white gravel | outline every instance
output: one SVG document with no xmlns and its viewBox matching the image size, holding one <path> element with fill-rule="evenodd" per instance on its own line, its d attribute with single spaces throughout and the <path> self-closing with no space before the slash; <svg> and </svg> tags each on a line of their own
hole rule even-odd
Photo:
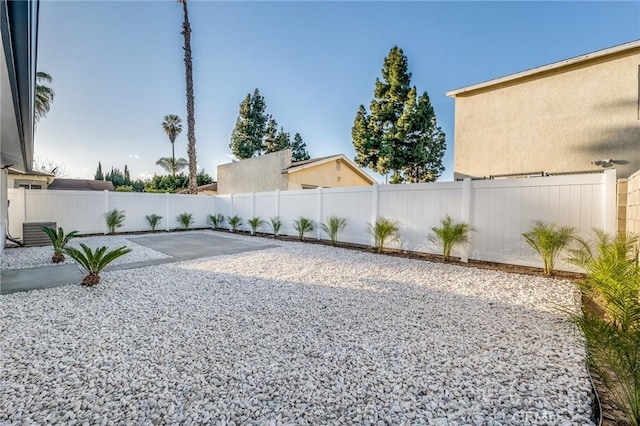
<svg viewBox="0 0 640 426">
<path fill-rule="evenodd" d="M 114 235 L 112 236 L 102 236 L 75 238 L 70 241 L 69 246 L 73 247 L 80 248 L 79 244 L 83 243 L 91 248 L 95 248 L 106 245 L 111 249 L 123 246 L 127 246 L 133 250 L 130 253 L 115 260 L 112 265 L 165 258 L 171 257 L 162 253 L 129 241 L 130 235 Z M 65 255 L 65 261 L 58 264 L 54 264 L 50 261 L 53 255 L 53 246 L 44 246 L 42 247 L 19 247 L 5 248 L 0 258 L 0 267 L 3 269 L 18 269 L 61 265 L 75 262 L 69 256 Z"/>
<path fill-rule="evenodd" d="M 432 424 L 436 425 L 591 424 L 591 390 L 586 374 L 582 341 L 568 328 L 556 305 L 576 309 L 576 291 L 569 282 L 395 258 L 308 244 L 282 243 L 280 247 L 230 256 L 106 273 L 97 288 L 86 288 L 76 285 L 1 296 L 0 344 L 0 424 L 62 423 L 119 424 Z"/>
</svg>

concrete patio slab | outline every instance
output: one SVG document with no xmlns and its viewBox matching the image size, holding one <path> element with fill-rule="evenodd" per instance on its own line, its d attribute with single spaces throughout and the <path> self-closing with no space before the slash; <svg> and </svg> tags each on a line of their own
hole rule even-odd
<svg viewBox="0 0 640 426">
<path fill-rule="evenodd" d="M 6 294 L 25 291 L 55 287 L 63 285 L 80 283 L 84 275 L 75 264 L 68 264 L 66 265 L 45 267 L 8 270 L 4 270 L 0 271 L 0 294 Z"/>
<path fill-rule="evenodd" d="M 245 241 L 208 234 L 202 233 L 169 233 L 171 234 L 136 237 L 129 238 L 129 240 L 135 243 L 152 249 L 173 257 L 177 260 L 188 260 L 200 258 L 235 254 L 250 251 L 262 250 L 278 246 L 271 244 L 265 244 L 257 241 L 253 242 Z"/>
</svg>

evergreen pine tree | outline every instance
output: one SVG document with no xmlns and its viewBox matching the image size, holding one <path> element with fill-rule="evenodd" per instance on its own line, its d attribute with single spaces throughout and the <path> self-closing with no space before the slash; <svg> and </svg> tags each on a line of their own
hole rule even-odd
<svg viewBox="0 0 640 426">
<path fill-rule="evenodd" d="M 96 180 L 104 180 L 104 175 L 102 171 L 101 161 L 100 163 L 99 161 L 97 168 L 94 178 Z"/>
<path fill-rule="evenodd" d="M 279 151 L 290 148 L 291 145 L 290 134 L 283 131 L 285 130 L 281 127 L 275 139 L 275 143 L 273 148 L 273 152 Z"/>
<path fill-rule="evenodd" d="M 291 145 L 292 155 L 292 159 L 295 163 L 295 161 L 302 161 L 310 159 L 310 155 L 306 149 L 306 145 L 302 139 L 301 135 L 297 132 L 294 136 L 293 141 Z"/>
<path fill-rule="evenodd" d="M 425 91 L 418 99 L 416 88 L 410 85 L 411 75 L 408 71 L 408 61 L 402 50 L 395 45 L 383 62 L 382 79 L 376 79 L 374 98 L 370 105 L 370 115 L 361 104 L 356 115 L 352 129 L 352 136 L 356 154 L 355 161 L 358 165 L 369 168 L 381 174 L 392 173 L 391 183 L 410 182 L 426 182 L 436 180 L 444 170 L 442 159 L 446 146 L 444 133 L 437 125 L 436 116 Z"/>
<path fill-rule="evenodd" d="M 269 153 L 276 152 L 277 123 L 270 115 L 269 117 L 266 128 L 263 148 L 265 153 Z"/>
<path fill-rule="evenodd" d="M 235 127 L 232 133 L 230 145 L 232 152 L 237 158 L 242 159 L 250 158 L 261 154 L 263 147 L 263 138 L 265 135 L 268 117 L 265 112 L 266 106 L 264 99 L 260 94 L 259 90 L 255 89 L 253 95 L 248 94 L 239 106 L 239 115 L 237 119 Z"/>
</svg>

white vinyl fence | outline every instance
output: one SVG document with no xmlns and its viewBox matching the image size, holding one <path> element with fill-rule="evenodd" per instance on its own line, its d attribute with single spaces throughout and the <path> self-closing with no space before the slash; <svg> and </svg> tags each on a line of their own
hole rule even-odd
<svg viewBox="0 0 640 426">
<path fill-rule="evenodd" d="M 400 243 L 392 243 L 390 247 L 437 254 L 439 249 L 428 240 L 432 229 L 447 214 L 455 220 L 470 223 L 476 231 L 472 233 L 472 243 L 452 253 L 463 258 L 538 267 L 542 263 L 521 237 L 536 219 L 575 227 L 584 235 L 589 235 L 594 227 L 612 232 L 616 231 L 616 183 L 615 170 L 603 173 L 501 180 L 465 181 L 441 183 L 334 188 L 209 196 L 165 194 L 10 189 L 9 230 L 12 236 L 21 238 L 22 222 L 53 221 L 67 231 L 76 230 L 85 234 L 107 232 L 104 213 L 115 208 L 126 211 L 126 220 L 120 232 L 149 230 L 145 215 L 157 214 L 163 217 L 158 229 L 178 229 L 177 215 L 184 212 L 192 213 L 195 221 L 193 227 L 206 227 L 207 214 L 221 213 L 226 217 L 238 214 L 243 220 L 242 230 L 249 230 L 247 220 L 256 215 L 267 221 L 270 217 L 279 216 L 283 223 L 281 234 L 297 235 L 292 222 L 302 215 L 321 224 L 330 215 L 348 218 L 347 228 L 338 236 L 341 241 L 362 244 L 373 244 L 368 225 L 382 216 L 399 222 L 402 236 Z M 318 227 L 309 238 L 327 238 Z M 269 225 L 262 225 L 260 232 L 270 232 Z M 568 265 L 560 264 L 557 269 L 571 269 Z"/>
</svg>

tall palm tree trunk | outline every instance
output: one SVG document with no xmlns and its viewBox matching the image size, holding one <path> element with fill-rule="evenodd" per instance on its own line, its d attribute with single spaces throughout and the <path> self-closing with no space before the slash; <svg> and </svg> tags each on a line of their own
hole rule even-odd
<svg viewBox="0 0 640 426">
<path fill-rule="evenodd" d="M 188 128 L 187 135 L 188 141 L 189 179 L 188 192 L 192 194 L 197 194 L 197 175 L 196 152 L 195 146 L 196 142 L 195 135 L 194 102 L 193 79 L 192 54 L 191 47 L 191 30 L 188 15 L 187 0 L 179 0 L 182 4 L 184 17 L 183 21 L 184 51 L 185 72 L 186 82 L 187 114 L 187 124 Z"/>
<path fill-rule="evenodd" d="M 175 157 L 175 153 L 174 142 L 173 140 L 171 141 L 172 145 L 172 160 L 174 165 L 176 164 Z M 175 167 L 172 173 L 172 176 L 175 177 Z"/>
</svg>

